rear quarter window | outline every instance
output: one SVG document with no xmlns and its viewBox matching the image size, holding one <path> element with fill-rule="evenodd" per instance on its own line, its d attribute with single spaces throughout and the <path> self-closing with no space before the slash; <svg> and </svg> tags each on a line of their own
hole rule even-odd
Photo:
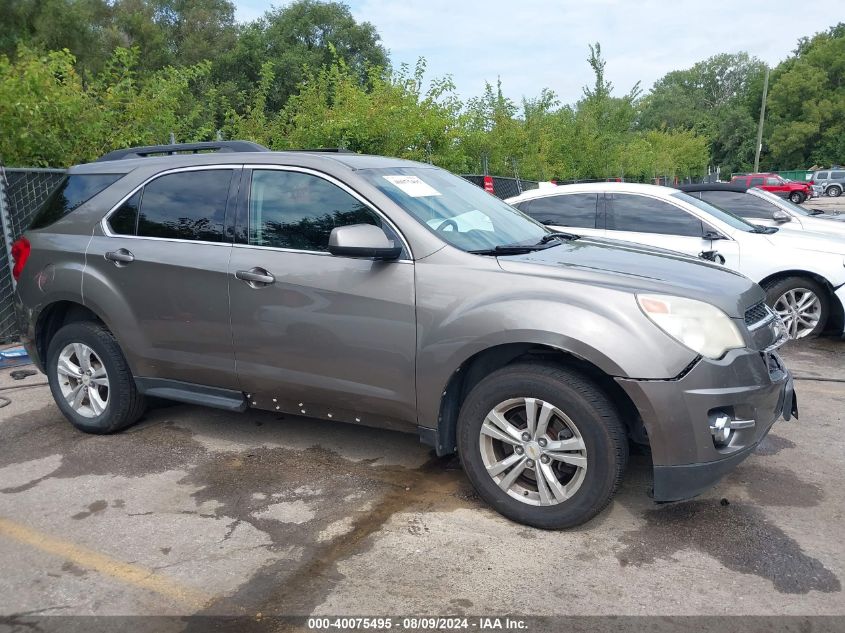
<svg viewBox="0 0 845 633">
<path fill-rule="evenodd" d="M 47 198 L 36 213 L 29 227 L 31 229 L 37 229 L 46 228 L 64 217 L 121 178 L 123 174 L 72 174 L 65 177 Z"/>
</svg>

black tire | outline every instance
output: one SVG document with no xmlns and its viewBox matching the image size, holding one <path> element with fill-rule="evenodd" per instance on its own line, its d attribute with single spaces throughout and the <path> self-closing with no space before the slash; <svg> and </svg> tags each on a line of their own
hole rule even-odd
<svg viewBox="0 0 845 633">
<path fill-rule="evenodd" d="M 793 276 L 772 281 L 763 285 L 766 295 L 766 303 L 774 309 L 779 298 L 789 291 L 802 288 L 812 291 L 818 297 L 821 308 L 818 324 L 807 334 L 800 338 L 814 338 L 820 335 L 825 329 L 830 313 L 831 302 L 829 293 L 823 285 L 808 277 Z"/>
<path fill-rule="evenodd" d="M 793 192 L 789 195 L 789 198 L 793 203 L 798 204 L 802 204 L 806 200 L 806 196 L 802 193 L 797 191 Z"/>
<path fill-rule="evenodd" d="M 562 366 L 538 363 L 521 363 L 505 367 L 491 374 L 474 387 L 462 405 L 458 422 L 457 443 L 464 470 L 480 496 L 498 512 L 516 522 L 543 529 L 562 529 L 579 525 L 594 517 L 606 507 L 619 486 L 628 459 L 628 445 L 625 428 L 618 412 L 601 388 L 577 371 Z M 499 404 L 509 399 L 522 397 L 538 398 L 552 404 L 568 416 L 577 427 L 585 446 L 588 466 L 581 484 L 571 497 L 555 505 L 530 505 L 511 496 L 498 485 L 488 473 L 483 460 L 479 443 L 481 428 L 487 415 Z"/>
<path fill-rule="evenodd" d="M 833 197 L 839 197 L 842 193 L 842 188 L 838 185 L 831 185 L 826 192 L 828 196 Z"/>
<path fill-rule="evenodd" d="M 67 419 L 78 429 L 87 433 L 98 434 L 108 434 L 123 430 L 137 421 L 145 410 L 145 402 L 143 396 L 138 392 L 131 372 L 120 348 L 112 333 L 100 323 L 87 321 L 71 323 L 61 328 L 54 336 L 48 346 L 46 369 L 51 392 L 59 408 Z M 64 348 L 71 343 L 81 343 L 92 349 L 101 360 L 109 381 L 107 402 L 103 412 L 94 417 L 86 417 L 77 412 L 66 399 L 61 390 L 58 363 L 59 356 Z"/>
</svg>

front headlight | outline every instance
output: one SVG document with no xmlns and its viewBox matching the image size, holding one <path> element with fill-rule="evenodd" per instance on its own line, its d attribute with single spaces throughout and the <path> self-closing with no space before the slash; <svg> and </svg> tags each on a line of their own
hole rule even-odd
<svg viewBox="0 0 845 633">
<path fill-rule="evenodd" d="M 740 348 L 745 346 L 741 333 L 732 319 L 719 309 L 708 303 L 691 299 L 666 295 L 642 294 L 637 296 L 638 304 L 646 316 L 663 331 L 683 345 L 705 357 L 713 359 L 721 358 L 729 349 Z"/>
</svg>

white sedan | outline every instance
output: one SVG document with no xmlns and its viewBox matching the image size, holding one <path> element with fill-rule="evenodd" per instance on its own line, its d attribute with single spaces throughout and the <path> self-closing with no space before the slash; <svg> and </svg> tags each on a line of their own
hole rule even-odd
<svg viewBox="0 0 845 633">
<path fill-rule="evenodd" d="M 793 230 L 809 230 L 845 238 L 845 214 L 833 214 L 811 208 L 804 208 L 787 199 L 757 188 L 746 189 L 733 185 L 716 183 L 711 184 L 683 185 L 677 188 L 692 196 L 703 200 L 715 206 L 728 211 L 753 223 L 769 226 L 779 226 Z"/>
<path fill-rule="evenodd" d="M 745 275 L 760 284 L 767 292 L 767 301 L 783 319 L 793 339 L 814 336 L 827 330 L 843 334 L 845 303 L 845 239 L 810 231 L 800 231 L 756 225 L 676 189 L 644 184 L 604 182 L 561 186 L 529 191 L 506 201 L 540 222 L 560 231 L 616 239 L 669 249 L 714 260 Z"/>
</svg>

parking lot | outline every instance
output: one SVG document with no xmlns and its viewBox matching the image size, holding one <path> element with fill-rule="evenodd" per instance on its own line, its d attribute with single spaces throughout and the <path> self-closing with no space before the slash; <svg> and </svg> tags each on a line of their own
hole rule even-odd
<svg viewBox="0 0 845 633">
<path fill-rule="evenodd" d="M 633 455 L 622 488 L 610 508 L 580 529 L 547 533 L 508 522 L 478 501 L 455 460 L 433 458 L 415 436 L 260 412 L 237 414 L 183 405 L 158 406 L 127 432 L 111 436 L 88 436 L 75 431 L 61 416 L 45 386 L 3 391 L 12 401 L 0 414 L 0 622 L 22 630 L 31 615 L 222 614 L 249 616 L 254 623 L 273 615 L 344 614 L 707 615 L 843 615 L 845 472 L 842 428 L 845 382 L 798 380 L 800 422 L 779 422 L 759 449 L 720 485 L 694 501 L 657 506 L 649 500 L 650 474 L 647 456 Z M 824 340 L 786 349 L 785 356 L 798 377 L 845 380 L 844 343 Z M 0 387 L 44 382 L 41 374 L 15 382 L 3 371 Z M 174 619 L 175 631 L 186 625 Z"/>
</svg>

